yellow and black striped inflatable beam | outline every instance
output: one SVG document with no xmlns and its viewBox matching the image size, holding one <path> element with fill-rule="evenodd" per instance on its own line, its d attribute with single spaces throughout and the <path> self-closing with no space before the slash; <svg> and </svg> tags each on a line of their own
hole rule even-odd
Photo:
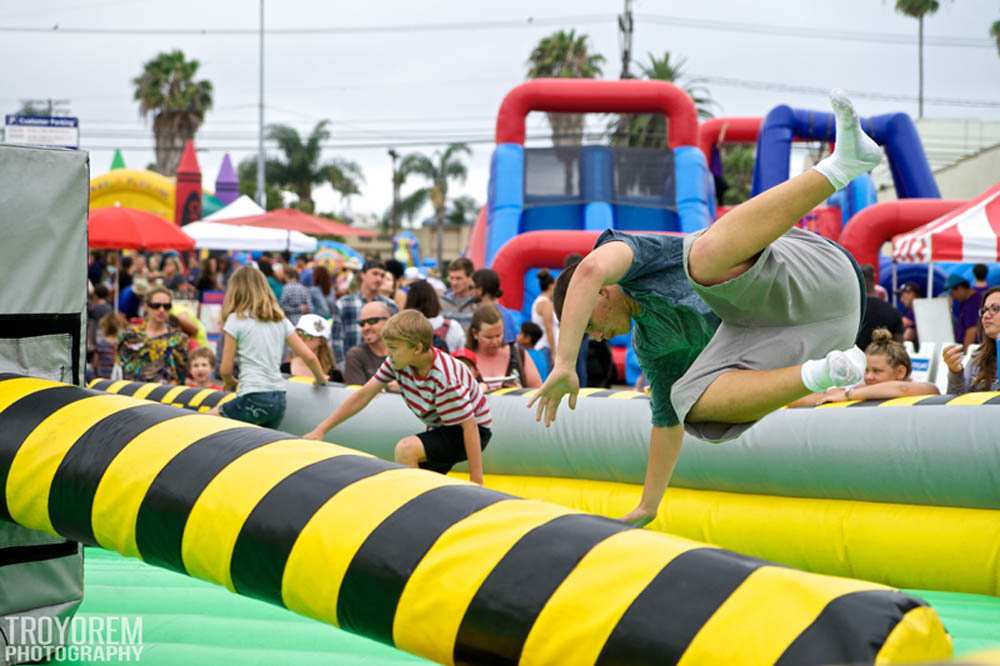
<svg viewBox="0 0 1000 666">
<path fill-rule="evenodd" d="M 137 399 L 26 377 L 0 374 L 0 518 L 135 557 L 206 580 L 445 664 L 715 664 L 895 663 L 949 658 L 951 644 L 937 615 L 924 602 L 882 585 L 807 573 L 542 502 L 521 499 L 441 475 L 401 467 L 349 449 Z"/>
</svg>

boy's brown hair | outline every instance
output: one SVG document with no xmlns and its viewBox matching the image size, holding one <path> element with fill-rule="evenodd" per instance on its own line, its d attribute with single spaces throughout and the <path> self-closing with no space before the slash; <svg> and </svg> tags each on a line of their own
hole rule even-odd
<svg viewBox="0 0 1000 666">
<path fill-rule="evenodd" d="M 189 353 L 189 363 L 193 363 L 196 359 L 203 358 L 207 360 L 210 366 L 214 368 L 216 359 L 214 351 L 208 347 L 199 347 Z"/>
<path fill-rule="evenodd" d="M 416 310 L 409 309 L 401 311 L 388 319 L 382 333 L 383 340 L 387 342 L 392 341 L 402 342 L 425 351 L 431 348 L 433 340 L 433 329 L 430 323 L 424 315 Z"/>
</svg>

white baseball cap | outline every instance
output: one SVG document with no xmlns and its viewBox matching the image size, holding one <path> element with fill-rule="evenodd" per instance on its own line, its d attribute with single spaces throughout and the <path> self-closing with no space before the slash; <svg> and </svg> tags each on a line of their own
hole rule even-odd
<svg viewBox="0 0 1000 666">
<path fill-rule="evenodd" d="M 332 326 L 330 321 L 316 314 L 306 314 L 301 316 L 296 326 L 296 330 L 311 336 L 329 338 Z"/>
</svg>

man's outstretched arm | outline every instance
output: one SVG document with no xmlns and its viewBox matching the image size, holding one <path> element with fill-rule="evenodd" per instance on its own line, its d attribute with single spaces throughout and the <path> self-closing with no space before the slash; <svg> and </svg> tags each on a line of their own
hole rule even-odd
<svg viewBox="0 0 1000 666">
<path fill-rule="evenodd" d="M 621 519 L 637 527 L 642 527 L 655 519 L 659 507 L 681 452 L 684 432 L 683 426 L 678 425 L 667 427 L 652 426 L 650 438 L 647 468 L 640 505 Z"/>
<path fill-rule="evenodd" d="M 560 333 L 553 363 L 553 368 L 546 381 L 528 403 L 529 408 L 538 401 L 537 418 L 549 425 L 554 421 L 557 409 L 563 396 L 569 394 L 569 406 L 574 409 L 579 386 L 575 371 L 576 360 L 584 333 L 591 318 L 601 288 L 618 282 L 631 267 L 634 255 L 629 245 L 623 242 L 609 242 L 596 249 L 586 256 L 576 268 L 569 283 L 560 318 Z"/>
</svg>

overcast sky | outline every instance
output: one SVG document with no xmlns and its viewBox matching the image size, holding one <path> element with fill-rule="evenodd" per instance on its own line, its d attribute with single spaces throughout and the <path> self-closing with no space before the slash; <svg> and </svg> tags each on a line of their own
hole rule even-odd
<svg viewBox="0 0 1000 666">
<path fill-rule="evenodd" d="M 430 151 L 454 139 L 474 141 L 468 184 L 456 190 L 484 202 L 496 109 L 506 92 L 524 79 L 526 57 L 539 39 L 562 27 L 590 35 L 592 50 L 605 56 L 604 77 L 617 78 L 621 67 L 616 16 L 625 0 L 467 2 L 455 0 L 418 3 L 401 0 L 354 2 L 313 0 L 266 0 L 265 29 L 322 29 L 313 33 L 281 32 L 265 36 L 265 122 L 290 124 L 306 134 L 320 119 L 331 119 L 334 147 L 324 154 L 356 160 L 364 169 L 368 184 L 352 204 L 357 213 L 382 213 L 391 200 L 389 144 L 401 151 Z M 30 3 L 0 0 L 0 111 L 14 112 L 22 99 L 67 99 L 71 113 L 80 118 L 82 148 L 90 150 L 93 176 L 109 170 L 114 147 L 121 147 L 128 167 L 142 168 L 153 161 L 151 129 L 138 115 L 131 81 L 158 52 L 178 49 L 201 62 L 200 76 L 214 83 L 214 107 L 197 137 L 206 188 L 211 189 L 225 151 L 237 162 L 256 152 L 258 85 L 258 38 L 253 32 L 229 34 L 223 31 L 258 29 L 258 1 L 36 0 Z M 837 86 L 856 92 L 855 101 L 863 115 L 901 110 L 916 115 L 916 21 L 895 13 L 893 0 L 756 0 L 752 2 L 635 0 L 634 55 L 644 61 L 648 52 L 686 57 L 688 75 L 706 77 L 720 115 L 763 115 L 779 102 L 805 108 L 826 109 L 822 90 Z M 998 0 L 943 1 L 939 12 L 926 20 L 925 116 L 1000 122 L 1000 59 L 987 31 L 1000 14 Z M 319 210 L 339 209 L 339 199 L 326 186 L 315 193 Z M 529 117 L 529 137 L 549 132 L 543 115 Z M 115 34 L 59 32 L 68 29 L 116 30 Z"/>
</svg>

